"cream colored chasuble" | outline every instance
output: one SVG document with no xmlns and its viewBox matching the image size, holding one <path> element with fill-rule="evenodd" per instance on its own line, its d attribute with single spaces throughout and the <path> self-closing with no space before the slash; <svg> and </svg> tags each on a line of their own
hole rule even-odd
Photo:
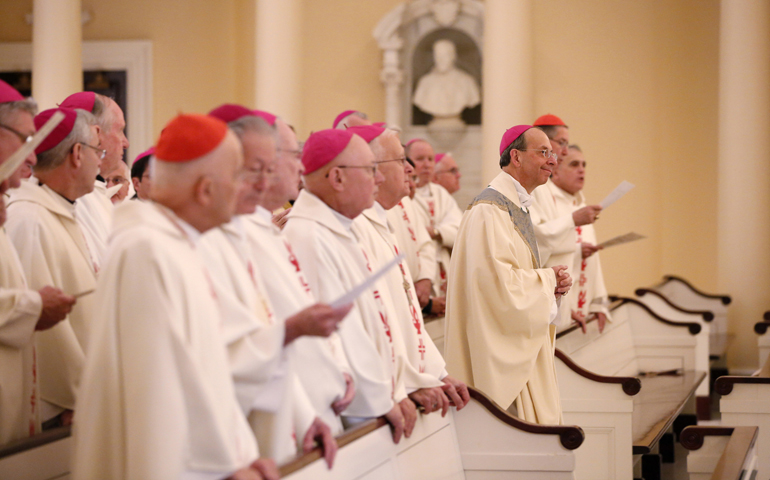
<svg viewBox="0 0 770 480">
<path fill-rule="evenodd" d="M 513 403 L 519 417 L 527 421 L 544 424 L 560 424 L 561 412 L 554 362 L 554 329 L 551 325 L 551 311 L 554 301 L 555 277 L 553 269 L 540 267 L 536 242 L 529 215 L 521 208 L 512 178 L 502 171 L 473 202 L 463 216 L 452 256 L 447 304 L 446 357 L 448 373 L 486 393 L 504 409 Z"/>
</svg>

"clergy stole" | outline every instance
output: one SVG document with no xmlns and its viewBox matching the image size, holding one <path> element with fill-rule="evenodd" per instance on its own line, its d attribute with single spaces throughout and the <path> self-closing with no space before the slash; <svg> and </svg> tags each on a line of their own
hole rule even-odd
<svg viewBox="0 0 770 480">
<path fill-rule="evenodd" d="M 383 296 L 391 310 L 389 316 L 399 363 L 404 364 L 397 369 L 408 393 L 423 388 L 430 388 L 443 385 L 439 380 L 444 370 L 445 363 L 426 331 L 407 263 L 402 260 L 396 267 L 387 272 L 383 278 Z M 353 223 L 353 232 L 378 270 L 399 255 L 395 239 L 389 230 L 385 211 L 378 204 L 364 212 Z"/>
<path fill-rule="evenodd" d="M 464 214 L 452 256 L 447 303 L 446 349 L 447 367 L 450 374 L 483 391 L 504 408 L 514 403 L 520 418 L 534 423 L 557 424 L 562 421 L 554 362 L 554 327 L 550 325 L 550 313 L 556 284 L 553 269 L 541 268 L 534 232 L 528 213 L 521 209 L 514 185 L 507 173 L 501 172 L 473 202 Z"/>
<path fill-rule="evenodd" d="M 277 318 L 282 322 L 315 303 L 308 281 L 292 248 L 281 232 L 271 221 L 271 213 L 259 207 L 256 213 L 243 216 L 243 224 L 246 241 L 258 260 L 256 273 L 265 289 Z M 342 433 L 342 422 L 330 406 L 346 394 L 346 383 L 343 372 L 350 374 L 350 369 L 338 334 L 335 332 L 327 338 L 306 336 L 296 339 L 285 349 L 295 366 L 294 371 L 316 413 L 331 429 L 334 435 Z"/>
</svg>

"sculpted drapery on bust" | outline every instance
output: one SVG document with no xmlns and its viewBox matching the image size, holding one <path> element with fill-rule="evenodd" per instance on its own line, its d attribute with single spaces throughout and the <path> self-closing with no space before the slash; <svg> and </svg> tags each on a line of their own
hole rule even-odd
<svg viewBox="0 0 770 480">
<path fill-rule="evenodd" d="M 413 103 L 423 111 L 437 117 L 456 117 L 466 108 L 472 108 L 480 103 L 480 93 L 476 80 L 469 74 L 455 66 L 456 56 L 456 49 L 453 41 L 442 39 L 435 42 L 433 46 L 434 66 L 431 71 L 419 79 L 414 96 Z"/>
</svg>

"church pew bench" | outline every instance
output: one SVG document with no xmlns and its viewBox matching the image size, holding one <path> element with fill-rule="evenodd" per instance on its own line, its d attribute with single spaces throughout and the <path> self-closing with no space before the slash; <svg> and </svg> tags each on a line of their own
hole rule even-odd
<svg viewBox="0 0 770 480">
<path fill-rule="evenodd" d="M 661 293 L 673 303 L 683 308 L 694 310 L 707 310 L 713 312 L 714 316 L 711 329 L 712 343 L 710 350 L 712 355 L 723 359 L 730 340 L 728 333 L 728 306 L 732 300 L 729 295 L 721 294 L 709 294 L 698 289 L 685 279 L 674 275 L 665 275 L 662 281 L 651 288 Z"/>
<path fill-rule="evenodd" d="M 770 354 L 770 335 L 767 335 L 768 328 L 770 327 L 770 312 L 765 312 L 764 317 L 764 321 L 755 323 L 754 330 L 758 335 L 759 365 L 761 367 L 765 364 Z"/>
<path fill-rule="evenodd" d="M 640 466 L 643 455 L 655 453 L 662 437 L 669 431 L 679 414 L 688 407 L 694 409 L 692 397 L 705 376 L 705 372 L 695 371 L 696 335 L 702 330 L 698 323 L 669 321 L 654 315 L 647 306 L 633 299 L 621 299 L 614 302 L 611 311 L 612 319 L 600 335 L 596 321 L 589 321 L 585 335 L 576 325 L 557 334 L 556 366 L 564 423 L 579 425 L 586 433 L 586 442 L 576 453 L 576 479 L 629 479 Z M 648 457 L 652 462 L 660 460 L 655 457 Z"/>
<path fill-rule="evenodd" d="M 7 480 L 65 480 L 70 478 L 70 458 L 72 446 L 71 427 L 67 426 L 46 431 L 32 437 L 15 441 L 0 447 L 0 479 Z"/>
<path fill-rule="evenodd" d="M 729 427 L 725 426 L 717 427 L 689 426 L 683 430 L 680 437 L 680 443 L 688 450 L 687 465 L 690 480 L 746 480 L 755 478 L 758 458 L 756 444 L 759 427 Z"/>
<path fill-rule="evenodd" d="M 584 438 L 582 429 L 572 426 L 544 426 L 524 422 L 510 415 L 477 389 L 470 389 L 472 401 L 458 413 L 454 409 L 443 418 L 439 414 L 419 415 L 412 437 L 393 444 L 390 427 L 382 418 L 370 421 L 346 432 L 338 438 L 339 449 L 332 471 L 327 468 L 319 449 L 298 457 L 280 467 L 282 478 L 290 480 L 414 479 L 459 479 L 476 480 L 510 478 L 538 480 L 571 478 L 575 463 L 573 450 L 580 446 Z"/>
<path fill-rule="evenodd" d="M 723 424 L 734 426 L 759 426 L 757 445 L 759 460 L 758 466 L 759 478 L 764 479 L 770 478 L 770 377 L 757 374 L 752 376 L 723 376 L 718 378 L 715 383 L 715 390 L 722 396 L 720 400 L 720 410 Z"/>
<path fill-rule="evenodd" d="M 445 321 L 445 317 L 430 316 L 424 319 L 425 328 L 437 348 L 442 356 L 444 355 L 444 351 Z"/>
<path fill-rule="evenodd" d="M 708 310 L 694 310 L 681 307 L 673 303 L 666 297 L 656 290 L 645 288 L 638 288 L 635 292 L 638 300 L 646 305 L 655 313 L 666 319 L 681 322 L 694 322 L 700 324 L 702 332 L 695 336 L 697 340 L 696 351 L 696 370 L 706 372 L 707 376 L 705 380 L 698 388 L 696 392 L 696 411 L 698 420 L 710 420 L 710 388 L 711 384 L 710 377 L 712 357 L 710 351 L 714 337 L 710 335 L 711 325 L 714 319 L 714 313 Z"/>
<path fill-rule="evenodd" d="M 410 478 L 433 479 L 494 479 L 514 475 L 518 478 L 534 480 L 555 479 L 571 479 L 575 463 L 573 450 L 582 444 L 585 435 L 578 426 L 545 426 L 528 423 L 511 416 L 480 391 L 470 388 L 471 402 L 459 413 L 453 409 L 443 419 L 440 414 L 420 415 L 410 439 L 403 438 L 398 445 L 393 443 L 390 429 L 384 418 L 374 419 L 345 432 L 337 438 L 340 449 L 332 470 L 328 470 L 319 447 L 279 467 L 283 478 L 295 479 L 393 479 Z M 0 447 L 0 480 L 69 480 L 71 445 L 70 427 L 63 427 Z"/>
</svg>

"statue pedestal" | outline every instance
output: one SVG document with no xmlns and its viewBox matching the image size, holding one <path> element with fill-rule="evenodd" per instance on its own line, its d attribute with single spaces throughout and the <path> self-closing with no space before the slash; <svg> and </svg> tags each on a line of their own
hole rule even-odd
<svg viewBox="0 0 770 480">
<path fill-rule="evenodd" d="M 467 128 L 467 126 L 458 115 L 449 117 L 436 117 L 427 125 L 427 131 L 434 145 L 434 149 L 438 152 L 444 152 L 453 149 L 464 136 Z"/>
</svg>

